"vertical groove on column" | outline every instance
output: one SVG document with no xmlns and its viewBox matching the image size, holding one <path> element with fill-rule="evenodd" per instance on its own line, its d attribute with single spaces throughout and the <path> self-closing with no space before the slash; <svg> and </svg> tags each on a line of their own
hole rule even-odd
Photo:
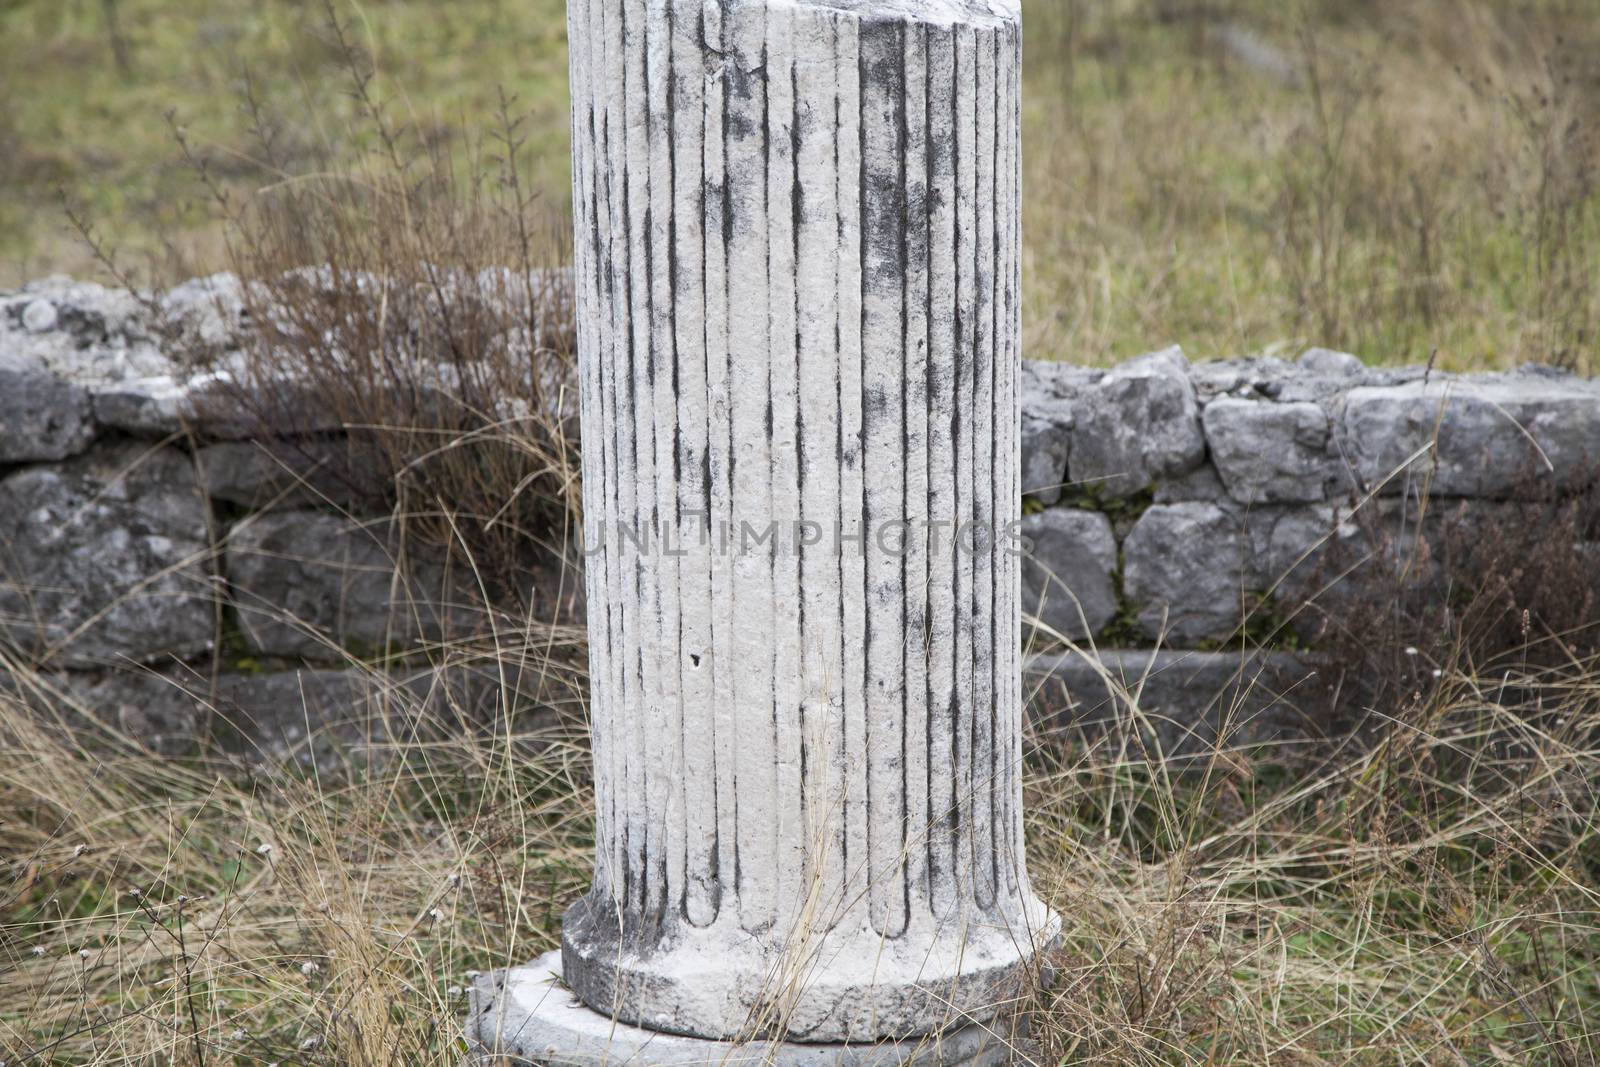
<svg viewBox="0 0 1600 1067">
<path fill-rule="evenodd" d="M 727 186 L 729 192 L 730 324 L 729 383 L 732 442 L 732 520 L 736 528 L 733 557 L 735 634 L 736 828 L 735 868 L 741 923 L 750 933 L 767 929 L 775 919 L 773 875 L 776 861 L 776 826 L 773 661 L 772 553 L 759 540 L 760 526 L 771 513 L 769 273 L 767 205 L 767 106 L 764 62 L 766 9 L 764 5 L 731 5 L 726 12 L 730 37 L 724 68 L 728 81 Z"/>
<path fill-rule="evenodd" d="M 889 21 L 864 25 L 861 43 L 861 114 L 863 155 L 862 382 L 864 525 L 868 535 L 865 595 L 866 645 L 866 752 L 869 882 L 874 930 L 895 937 L 905 923 L 905 880 L 902 850 L 905 816 L 903 765 L 895 740 L 903 734 L 905 685 L 902 564 L 884 545 L 893 534 L 887 524 L 901 519 L 903 503 L 904 297 L 903 73 L 904 65 L 903 26 Z"/>
<path fill-rule="evenodd" d="M 974 30 L 964 26 L 957 28 L 953 106 L 955 110 L 954 128 L 956 201 L 955 259 L 957 266 L 957 341 L 955 360 L 954 462 L 956 490 L 955 520 L 960 524 L 976 516 L 972 458 L 974 449 L 976 285 L 975 224 L 976 191 L 973 93 L 964 90 L 975 69 Z M 976 710 L 974 703 L 974 647 L 975 569 L 973 555 L 964 549 L 975 531 L 958 527 L 956 534 L 955 659 L 954 769 L 955 869 L 963 900 L 972 893 L 974 860 L 973 847 L 974 744 Z"/>
<path fill-rule="evenodd" d="M 604 485 L 608 545 L 606 556 L 612 631 L 613 714 L 615 718 L 610 773 L 615 820 L 613 846 L 614 899 L 624 907 L 629 904 L 631 884 L 628 845 L 632 826 L 627 753 L 633 742 L 633 723 L 621 712 L 630 707 L 632 656 L 627 636 L 632 600 L 625 598 L 619 537 L 622 518 L 622 457 L 632 450 L 625 445 L 625 423 L 617 377 L 626 365 L 621 349 L 627 335 L 621 307 L 617 246 L 623 218 L 616 187 L 622 176 L 620 94 L 616 78 L 602 77 L 596 80 L 604 92 L 600 150 L 606 160 L 604 197 L 601 203 L 601 235 L 604 264 L 604 305 L 596 311 L 611 321 L 603 347 L 604 442 L 609 479 Z M 600 0 L 592 5 L 595 34 L 607 74 L 621 68 L 620 25 L 607 16 L 607 4 Z"/>
<path fill-rule="evenodd" d="M 785 927 L 792 927 L 802 901 L 805 853 L 802 814 L 802 778 L 804 714 L 801 654 L 801 597 L 798 554 L 793 543 L 792 525 L 801 511 L 798 435 L 799 403 L 798 389 L 797 256 L 799 193 L 795 156 L 798 103 L 795 97 L 794 12 L 784 7 L 769 11 L 763 55 L 766 66 L 767 219 L 768 231 L 768 344 L 771 368 L 768 401 L 768 434 L 770 441 L 771 512 L 762 518 L 777 524 L 772 554 L 773 672 L 773 707 L 776 825 L 776 854 L 772 876 L 779 887 L 778 916 Z"/>
<path fill-rule="evenodd" d="M 591 242 L 597 230 L 592 199 L 593 168 L 589 155 L 594 139 L 594 113 L 590 82 L 592 65 L 586 51 L 593 39 L 588 30 L 588 5 L 586 0 L 574 0 L 568 9 L 571 63 L 574 231 L 574 285 L 584 306 L 593 307 L 597 301 L 591 286 L 595 249 Z M 589 713 L 593 729 L 592 757 L 597 768 L 604 765 L 609 728 L 602 720 L 608 706 L 604 675 L 610 652 L 606 638 L 608 627 L 599 623 L 590 644 L 590 690 Z M 595 356 L 593 331 L 581 331 L 577 337 L 580 391 L 580 417 L 585 425 L 597 425 L 600 417 L 595 379 L 601 363 Z M 602 803 L 596 809 L 596 889 L 609 892 L 609 856 L 604 852 L 611 835 L 608 813 Z M 586 598 L 592 613 L 604 615 L 603 570 L 591 563 L 584 568 Z M 604 483 L 603 450 L 583 449 L 579 455 L 584 483 L 595 487 Z M 603 531 L 591 515 L 583 533 L 585 550 Z"/>
<path fill-rule="evenodd" d="M 993 440 L 995 339 L 994 320 L 994 146 L 993 111 L 995 72 L 992 33 L 981 30 L 976 36 L 976 96 L 974 102 L 976 197 L 975 239 L 977 295 L 974 349 L 973 450 L 974 523 L 978 532 L 974 557 L 973 792 L 974 895 L 979 907 L 989 908 L 994 902 L 994 862 L 992 828 L 992 805 L 994 774 L 994 558 L 991 550 L 994 513 L 995 475 Z"/>
<path fill-rule="evenodd" d="M 904 353 L 901 454 L 905 465 L 901 513 L 908 526 L 901 560 L 903 689 L 902 763 L 904 778 L 904 817 L 899 845 L 907 862 L 908 893 L 925 900 L 929 883 L 927 840 L 930 828 L 928 737 L 928 524 L 929 310 L 931 304 L 929 266 L 928 112 L 927 29 L 916 25 L 903 34 L 903 126 L 901 171 L 904 188 L 901 228 L 904 310 L 900 344 Z"/>
<path fill-rule="evenodd" d="M 840 515 L 837 396 L 838 373 L 833 361 L 818 356 L 837 351 L 837 289 L 838 231 L 835 93 L 836 26 L 832 16 L 812 14 L 793 28 L 795 120 L 794 124 L 796 300 L 797 389 L 799 406 L 796 425 L 801 520 L 818 532 L 818 542 L 800 548 L 800 645 L 803 685 L 802 764 L 806 888 L 816 894 L 819 919 L 824 923 L 843 900 L 841 845 L 842 812 L 834 801 L 844 780 L 836 763 L 841 751 L 836 738 L 841 709 L 837 696 L 842 658 L 838 571 L 831 538 Z"/>
<path fill-rule="evenodd" d="M 630 883 L 635 907 L 651 910 L 649 867 L 654 814 L 650 752 L 654 714 L 654 568 L 646 562 L 641 542 L 648 529 L 649 501 L 653 499 L 653 420 L 648 375 L 651 341 L 649 334 L 650 280 L 647 271 L 648 145 L 645 139 L 649 111 L 643 70 L 647 47 L 644 0 L 623 0 L 621 34 L 624 61 L 622 85 L 623 153 L 623 230 L 626 252 L 626 300 L 623 311 L 628 329 L 628 396 L 629 476 L 623 479 L 625 523 L 631 534 L 625 541 L 624 557 L 635 607 L 630 637 L 638 699 L 632 716 L 636 740 L 630 755 L 629 774 L 631 792 L 639 799 L 629 807 L 634 825 L 629 840 Z M 646 42 L 646 47 L 629 46 L 635 35 Z"/>
<path fill-rule="evenodd" d="M 683 759 L 681 787 L 683 822 L 683 916 L 694 927 L 709 926 L 718 914 L 715 759 L 705 760 L 701 747 L 715 732 L 712 648 L 711 547 L 701 537 L 711 504 L 707 431 L 706 315 L 704 226 L 705 168 L 705 75 L 700 37 L 704 14 L 696 9 L 671 7 L 671 85 L 673 200 L 672 240 L 673 330 L 677 380 L 675 465 L 678 487 L 676 530 L 685 542 L 678 562 L 680 594 L 680 646 L 677 666 L 682 714 L 679 741 L 686 754 L 692 741 L 697 756 Z"/>
<path fill-rule="evenodd" d="M 649 14 L 643 29 L 646 96 L 647 187 L 645 225 L 649 310 L 648 380 L 650 393 L 652 488 L 649 523 L 649 566 L 653 573 L 651 729 L 656 741 L 649 754 L 651 812 L 648 873 L 650 913 L 660 915 L 681 899 L 684 887 L 682 789 L 682 702 L 678 671 L 681 611 L 679 603 L 679 559 L 671 549 L 676 530 L 677 475 L 675 461 L 677 374 L 672 267 L 673 165 L 671 118 L 671 6 Z"/>
<path fill-rule="evenodd" d="M 929 204 L 928 231 L 928 513 L 941 525 L 929 529 L 927 711 L 928 763 L 942 773 L 930 777 L 928 807 L 932 821 L 928 833 L 929 883 L 933 912 L 941 917 L 954 909 L 958 898 L 955 846 L 955 799 L 949 769 L 954 766 L 956 715 L 955 635 L 958 593 L 953 521 L 958 514 L 955 467 L 955 396 L 959 322 L 957 307 L 956 216 L 954 105 L 932 86 L 949 87 L 955 82 L 955 47 L 953 35 L 941 32 L 930 41 L 925 99 L 928 122 L 927 176 Z"/>
<path fill-rule="evenodd" d="M 735 789 L 736 720 L 733 679 L 738 668 L 733 646 L 733 581 L 724 528 L 732 509 L 732 446 L 729 387 L 731 336 L 729 260 L 730 251 L 731 201 L 726 160 L 729 108 L 726 66 L 707 72 L 705 158 L 705 267 L 706 271 L 708 396 L 707 415 L 711 561 L 714 704 L 714 744 L 719 902 L 725 908 L 736 891 L 737 808 Z M 705 53 L 723 56 L 728 50 L 721 0 L 705 0 L 703 36 Z"/>
<path fill-rule="evenodd" d="M 864 162 L 862 158 L 860 23 L 840 16 L 835 23 L 838 29 L 837 91 L 838 201 L 839 208 L 838 309 L 840 515 L 844 534 L 866 537 L 862 453 L 863 299 L 863 217 Z M 852 888 L 865 882 L 870 865 L 866 848 L 868 820 L 864 758 L 866 731 L 865 677 L 866 673 L 864 599 L 853 592 L 865 588 L 865 558 L 858 545 L 842 541 L 839 554 L 840 610 L 843 637 L 841 743 L 838 757 L 843 784 L 841 857 L 847 882 Z"/>
<path fill-rule="evenodd" d="M 1013 452 L 1013 489 L 1011 498 L 1019 512 L 1022 492 L 1020 450 L 1021 391 L 1022 239 L 1021 217 L 1022 209 L 1021 79 L 1022 35 L 1020 25 L 1011 29 L 1010 75 L 1012 84 L 1012 96 L 1006 122 L 1013 153 L 1010 186 L 1013 198 L 1013 210 L 1011 216 L 1013 264 L 1011 278 L 1013 300 L 1010 330 L 1017 353 L 1012 362 L 1013 400 L 1011 425 L 1020 428 Z M 1021 672 L 1021 643 L 1020 610 L 1013 609 L 1012 617 L 1018 635 L 1013 643 L 1014 663 L 1012 672 L 1014 729 L 1015 733 L 1013 802 L 1016 806 L 1010 828 L 1019 892 L 1030 892 L 1025 868 L 1025 836 L 1022 805 L 1023 716 L 1024 696 Z M 1013 555 L 1013 595 L 1020 608 L 1021 559 Z"/>
</svg>

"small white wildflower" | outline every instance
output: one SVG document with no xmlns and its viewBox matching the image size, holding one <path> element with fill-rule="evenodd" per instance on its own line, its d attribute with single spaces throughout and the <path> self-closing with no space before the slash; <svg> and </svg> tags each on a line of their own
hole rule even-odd
<svg viewBox="0 0 1600 1067">
<path fill-rule="evenodd" d="M 459 886 L 461 879 L 461 875 L 453 871 L 448 877 L 447 881 L 450 886 L 455 887 Z"/>
<path fill-rule="evenodd" d="M 80 857 L 87 851 L 87 845 L 81 843 L 76 845 L 73 852 L 73 857 L 76 858 Z"/>
<path fill-rule="evenodd" d="M 45 949 L 41 946 L 35 946 L 32 950 L 32 955 L 36 957 L 42 957 L 45 953 Z"/>
<path fill-rule="evenodd" d="M 320 1039 L 315 1036 L 307 1038 L 300 1043 L 299 1047 L 301 1051 L 309 1051 L 315 1049 L 320 1043 Z"/>
<path fill-rule="evenodd" d="M 264 842 L 257 847 L 256 851 L 259 855 L 266 856 L 270 856 L 274 850 L 272 844 Z"/>
<path fill-rule="evenodd" d="M 1408 646 L 1404 651 L 1406 656 L 1410 657 L 1414 657 L 1419 654 L 1419 650 L 1413 646 Z"/>
<path fill-rule="evenodd" d="M 143 895 L 141 890 L 134 888 L 128 891 L 128 896 L 136 900 L 141 899 Z"/>
<path fill-rule="evenodd" d="M 187 895 L 180 894 L 177 898 L 176 903 L 181 906 L 187 903 L 188 899 Z"/>
<path fill-rule="evenodd" d="M 451 997 L 460 997 L 463 992 L 462 987 L 453 985 L 447 988 L 447 994 Z"/>
<path fill-rule="evenodd" d="M 237 1042 L 243 1041 L 247 1036 L 246 1032 L 241 1028 L 235 1028 L 230 1035 L 230 1040 Z"/>
<path fill-rule="evenodd" d="M 1434 678 L 1438 678 L 1442 677 L 1443 671 L 1437 668 L 1432 671 L 1432 675 Z"/>
<path fill-rule="evenodd" d="M 87 960 L 91 954 L 89 950 L 85 948 L 86 949 L 80 949 L 78 954 L 81 959 Z"/>
<path fill-rule="evenodd" d="M 442 911 L 437 907 L 430 910 L 428 913 L 429 918 L 436 922 L 442 921 L 444 917 Z"/>
<path fill-rule="evenodd" d="M 300 970 L 303 975 L 309 976 L 320 971 L 320 967 L 316 962 L 307 961 L 301 965 Z"/>
</svg>

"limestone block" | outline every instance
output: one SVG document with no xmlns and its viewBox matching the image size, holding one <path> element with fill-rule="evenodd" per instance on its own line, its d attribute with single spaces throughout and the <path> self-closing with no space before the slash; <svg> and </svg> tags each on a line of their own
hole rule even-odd
<svg viewBox="0 0 1600 1067">
<path fill-rule="evenodd" d="M 240 625 L 251 649 L 259 654 L 339 662 L 349 653 L 365 658 L 394 647 L 464 636 L 482 621 L 469 587 L 442 563 L 430 558 L 401 559 L 400 532 L 386 521 L 366 522 L 314 511 L 279 511 L 257 514 L 233 527 L 226 539 L 226 572 Z"/>
<path fill-rule="evenodd" d="M 1258 583 L 1249 542 L 1240 517 L 1214 504 L 1198 502 L 1151 506 L 1136 523 L 1124 544 L 1124 591 L 1137 608 L 1140 627 L 1148 637 L 1182 648 L 1197 642 L 1224 639 L 1235 632 L 1244 619 L 1245 594 Z"/>
<path fill-rule="evenodd" d="M 1023 360 L 1021 381 L 1021 460 L 1023 492 L 1048 506 L 1059 501 L 1068 477 L 1068 460 L 1078 398 L 1083 389 L 1101 376 L 1100 372 L 1063 364 Z"/>
<path fill-rule="evenodd" d="M 1319 405 L 1309 402 L 1281 403 L 1221 397 L 1206 405 L 1202 422 L 1215 469 L 1234 500 L 1247 504 L 1320 501 L 1326 499 L 1329 485 L 1337 478 L 1335 461 L 1328 448 L 1331 426 L 1329 416 Z"/>
<path fill-rule="evenodd" d="M 1177 478 L 1200 465 L 1206 454 L 1196 391 L 1181 349 L 1173 347 L 1120 364 L 1083 392 L 1072 437 L 1069 467 L 1073 482 L 1113 498 L 1131 496 L 1160 479 Z"/>
<path fill-rule="evenodd" d="M 1157 483 L 1152 496 L 1155 504 L 1179 503 L 1197 501 L 1209 502 L 1230 506 L 1234 503 L 1219 477 L 1214 466 L 1207 463 L 1178 478 Z"/>
<path fill-rule="evenodd" d="M 1320 347 L 1312 347 L 1303 352 L 1297 361 L 1299 367 L 1312 374 L 1330 377 L 1359 378 L 1366 373 L 1366 365 L 1360 358 L 1352 354 Z"/>
<path fill-rule="evenodd" d="M 1425 489 L 1438 496 L 1536 495 L 1550 489 L 1571 489 L 1590 483 L 1600 465 L 1600 382 L 1560 374 L 1521 372 L 1509 375 L 1438 379 L 1389 387 L 1363 387 L 1349 391 L 1342 426 L 1343 445 L 1364 487 L 1380 486 L 1386 496 Z"/>
<path fill-rule="evenodd" d="M 126 445 L 92 451 L 61 464 L 22 469 L 0 481 L 0 642 L 27 657 L 56 666 L 82 666 L 192 655 L 210 648 L 215 625 L 213 589 L 209 577 L 206 505 L 189 458 L 175 449 Z"/>
<path fill-rule="evenodd" d="M 83 451 L 93 439 L 95 431 L 88 394 L 80 385 L 60 377 L 34 356 L 7 350 L 4 337 L 0 334 L 0 464 L 63 459 Z"/>
<path fill-rule="evenodd" d="M 1045 733 L 1100 733 L 1110 730 L 1144 740 L 1152 754 L 1204 756 L 1221 746 L 1310 741 L 1326 721 L 1326 694 L 1313 664 L 1284 652 L 1109 650 L 1070 651 L 1032 656 L 1025 668 L 1026 687 L 1034 695 L 1029 713 Z"/>
<path fill-rule="evenodd" d="M 1021 533 L 1032 543 L 1032 551 L 1022 570 L 1022 606 L 1025 617 L 1036 617 L 1045 627 L 1037 631 L 1036 639 L 1047 643 L 1059 636 L 1074 641 L 1099 634 L 1117 611 L 1114 573 L 1117 566 L 1117 546 L 1109 519 L 1101 513 L 1056 507 L 1024 518 Z"/>
<path fill-rule="evenodd" d="M 253 509 L 343 506 L 355 502 L 356 490 L 341 474 L 350 457 L 343 441 L 311 440 L 268 445 L 260 442 L 221 442 L 198 449 L 195 460 L 203 487 L 210 497 Z"/>
</svg>

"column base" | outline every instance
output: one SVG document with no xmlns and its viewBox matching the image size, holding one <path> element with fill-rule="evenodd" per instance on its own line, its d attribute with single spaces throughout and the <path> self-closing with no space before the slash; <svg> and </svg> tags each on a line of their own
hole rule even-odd
<svg viewBox="0 0 1600 1067">
<path fill-rule="evenodd" d="M 770 1042 L 734 1043 L 666 1034 L 621 1023 L 586 1006 L 563 985 L 561 952 L 555 950 L 520 968 L 481 976 L 472 987 L 467 1032 L 475 1063 L 556 1067 L 742 1067 L 934 1067 L 938 1065 L 984 1067 L 1011 1062 L 1017 1037 L 1008 1023 L 972 1024 L 934 1036 L 873 1044 Z"/>
</svg>

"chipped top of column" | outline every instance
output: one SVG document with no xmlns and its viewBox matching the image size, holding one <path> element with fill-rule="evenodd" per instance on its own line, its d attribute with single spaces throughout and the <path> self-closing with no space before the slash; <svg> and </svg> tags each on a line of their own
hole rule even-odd
<svg viewBox="0 0 1600 1067">
<path fill-rule="evenodd" d="M 986 28 L 1014 23 L 1021 18 L 1020 0 L 769 0 L 769 7 L 786 6 L 829 9 L 865 20 L 884 20 L 911 21 L 940 26 L 963 24 Z"/>
</svg>

